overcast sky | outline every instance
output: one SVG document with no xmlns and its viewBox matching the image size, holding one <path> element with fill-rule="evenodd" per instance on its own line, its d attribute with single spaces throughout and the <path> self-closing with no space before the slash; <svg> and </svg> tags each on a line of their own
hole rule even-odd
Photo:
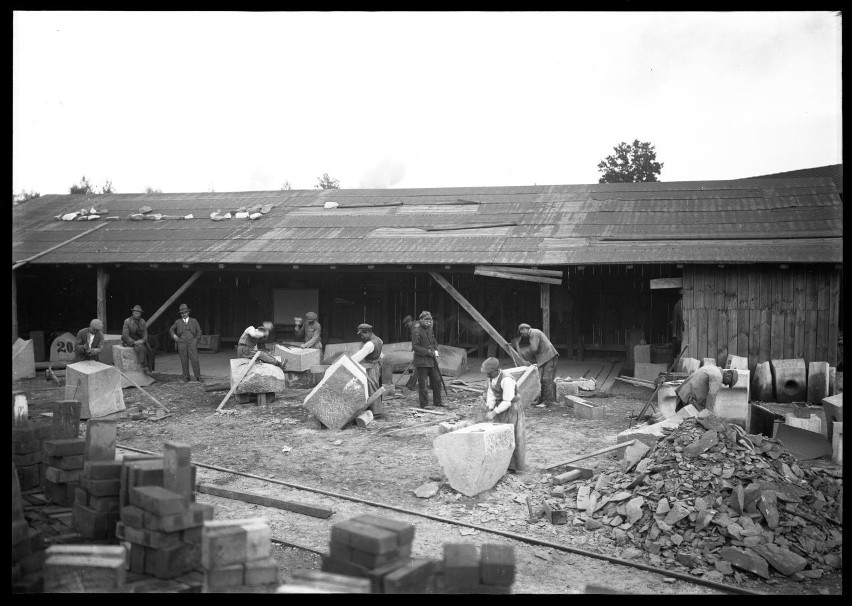
<svg viewBox="0 0 852 606">
<path fill-rule="evenodd" d="M 98 188 L 109 178 L 118 193 L 142 192 L 147 185 L 168 192 L 278 190 L 286 180 L 296 189 L 311 189 L 325 171 L 347 188 L 384 188 L 597 183 L 599 162 L 621 141 L 650 141 L 664 165 L 660 181 L 738 178 L 841 162 L 841 18 L 830 12 L 451 13 L 19 12 L 13 14 L 13 192 L 64 193 L 84 175 Z"/>
</svg>

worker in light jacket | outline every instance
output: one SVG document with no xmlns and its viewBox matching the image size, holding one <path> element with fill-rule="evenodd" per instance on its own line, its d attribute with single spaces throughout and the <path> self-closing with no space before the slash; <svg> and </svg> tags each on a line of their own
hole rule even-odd
<svg viewBox="0 0 852 606">
<path fill-rule="evenodd" d="M 425 409 L 429 408 L 429 400 L 427 390 L 427 380 L 431 385 L 434 406 L 439 407 L 443 406 L 441 390 L 442 382 L 439 369 L 438 359 L 439 355 L 437 342 L 433 332 L 433 319 L 430 311 L 423 311 L 419 317 L 419 326 L 412 331 L 413 364 L 418 374 L 418 390 L 419 406 Z"/>
<path fill-rule="evenodd" d="M 180 318 L 173 323 L 169 330 L 171 338 L 176 342 L 182 369 L 183 379 L 186 383 L 190 380 L 189 367 L 191 363 L 196 381 L 203 382 L 200 371 L 200 365 L 198 354 L 197 340 L 202 334 L 200 326 L 196 319 L 189 316 L 191 309 L 185 304 L 180 304 L 179 309 Z"/>
<path fill-rule="evenodd" d="M 258 351 L 257 361 L 274 365 L 285 371 L 286 366 L 286 360 L 279 360 L 262 349 L 258 349 L 258 343 L 269 336 L 269 331 L 263 326 L 257 328 L 250 326 L 245 329 L 240 338 L 237 347 L 237 356 L 251 360 Z"/>
<path fill-rule="evenodd" d="M 99 355 L 103 346 L 103 323 L 98 319 L 92 319 L 89 326 L 78 331 L 76 338 L 74 350 L 75 356 L 74 362 L 89 360 L 99 360 Z"/>
<path fill-rule="evenodd" d="M 549 339 L 541 330 L 532 328 L 529 324 L 523 323 L 518 326 L 519 345 L 522 350 L 527 349 L 532 355 L 539 371 L 541 387 L 540 403 L 546 406 L 553 406 L 556 402 L 556 392 L 555 377 L 558 358 L 558 352 Z"/>
<path fill-rule="evenodd" d="M 509 464 L 509 469 L 516 472 L 522 472 L 526 471 L 525 456 L 525 417 L 518 393 L 516 381 L 512 376 L 501 371 L 499 367 L 499 362 L 497 358 L 491 357 L 484 361 L 480 369 L 488 378 L 488 384 L 485 403 L 486 412 L 485 419 L 497 423 L 505 423 L 512 424 L 514 428 L 515 448 Z"/>
</svg>

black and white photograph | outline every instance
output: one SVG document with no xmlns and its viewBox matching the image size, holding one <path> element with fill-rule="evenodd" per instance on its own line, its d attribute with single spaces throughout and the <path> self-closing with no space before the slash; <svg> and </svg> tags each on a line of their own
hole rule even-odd
<svg viewBox="0 0 852 606">
<path fill-rule="evenodd" d="M 12 594 L 93 593 L 664 595 L 843 595 L 843 317 L 842 11 L 823 10 L 635 10 L 548 11 L 298 10 L 12 10 Z"/>
</svg>

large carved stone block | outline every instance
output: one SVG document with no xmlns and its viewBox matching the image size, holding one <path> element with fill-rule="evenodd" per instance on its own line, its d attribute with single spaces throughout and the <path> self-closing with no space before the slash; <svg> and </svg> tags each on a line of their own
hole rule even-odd
<svg viewBox="0 0 852 606">
<path fill-rule="evenodd" d="M 775 388 L 775 395 L 777 403 L 804 402 L 807 394 L 807 374 L 804 359 L 781 359 L 769 361 Z"/>
<path fill-rule="evenodd" d="M 134 386 L 130 379 L 140 386 L 147 386 L 154 382 L 154 379 L 144 373 L 133 348 L 120 345 L 113 345 L 111 348 L 111 354 L 113 361 L 113 365 L 127 377 L 121 376 L 122 388 L 126 388 Z"/>
<path fill-rule="evenodd" d="M 740 426 L 748 431 L 750 418 L 749 395 L 750 375 L 749 370 L 737 369 L 738 379 L 736 384 L 731 387 L 724 386 L 720 387 L 716 395 L 715 402 L 711 402 L 708 397 L 708 408 L 717 416 L 729 422 Z"/>
<path fill-rule="evenodd" d="M 753 400 L 764 402 L 775 402 L 772 374 L 769 361 L 764 361 L 756 366 L 751 388 L 751 395 Z"/>
<path fill-rule="evenodd" d="M 275 345 L 274 355 L 279 356 L 287 362 L 286 367 L 286 372 L 302 372 L 309 371 L 312 366 L 320 364 L 321 360 L 321 350 L 314 348 L 304 348 Z"/>
<path fill-rule="evenodd" d="M 233 393 L 240 394 L 272 393 L 284 391 L 286 387 L 286 375 L 279 367 L 267 363 L 255 362 L 249 372 Z M 251 360 L 244 358 L 230 359 L 230 383 L 233 387 Z"/>
<path fill-rule="evenodd" d="M 413 353 L 411 340 L 406 342 L 384 343 L 382 351 L 384 355 L 383 366 L 389 366 L 393 372 L 403 372 L 413 360 Z"/>
<path fill-rule="evenodd" d="M 473 496 L 493 487 L 506 472 L 515 447 L 514 430 L 512 424 L 488 423 L 479 423 L 468 427 L 440 435 L 433 442 L 434 450 L 451 487 L 467 496 Z"/>
<path fill-rule="evenodd" d="M 16 342 L 12 345 L 12 364 L 13 380 L 30 379 L 36 377 L 35 366 L 35 360 L 33 342 L 32 340 L 25 340 L 18 338 Z"/>
<path fill-rule="evenodd" d="M 829 364 L 826 362 L 810 362 L 808 366 L 807 401 L 812 404 L 820 404 L 825 397 L 829 396 L 829 383 L 830 375 Z"/>
<path fill-rule="evenodd" d="M 102 417 L 106 415 L 125 410 L 120 374 L 116 368 L 93 360 L 88 360 L 69 364 L 66 368 L 65 400 L 77 400 L 81 402 L 81 418 L 85 419 Z"/>
<path fill-rule="evenodd" d="M 330 429 L 340 430 L 365 409 L 368 396 L 368 383 L 365 371 L 347 355 L 343 354 L 326 371 L 321 381 L 306 397 L 303 404 L 321 423 Z"/>
<path fill-rule="evenodd" d="M 438 344 L 438 358 L 439 370 L 441 374 L 446 376 L 457 377 L 468 371 L 467 357 L 467 353 L 465 349 Z"/>
<path fill-rule="evenodd" d="M 75 355 L 74 349 L 76 340 L 76 336 L 69 332 L 65 332 L 54 338 L 50 347 L 49 362 L 73 362 Z"/>
<path fill-rule="evenodd" d="M 529 408 L 541 394 L 541 384 L 539 371 L 537 365 L 534 364 L 529 366 L 516 367 L 502 370 L 516 380 L 517 384 L 517 392 L 520 397 L 521 405 L 525 408 Z"/>
</svg>

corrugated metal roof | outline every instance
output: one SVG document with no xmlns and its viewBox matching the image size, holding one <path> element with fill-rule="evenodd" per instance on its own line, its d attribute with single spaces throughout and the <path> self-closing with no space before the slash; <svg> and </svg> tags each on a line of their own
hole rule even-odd
<svg viewBox="0 0 852 606">
<path fill-rule="evenodd" d="M 357 190 L 309 190 L 159 194 L 47 195 L 13 207 L 13 261 L 21 261 L 89 229 L 103 220 L 62 222 L 54 216 L 93 206 L 121 219 L 33 261 L 37 263 L 126 263 L 401 264 L 424 263 L 545 265 L 668 262 L 686 263 L 809 262 L 842 263 L 842 203 L 832 178 L 761 178 L 757 180 L 464 188 Z M 269 205 L 272 209 L 257 220 L 209 220 L 211 211 Z M 196 216 L 191 220 L 134 221 L 126 218 L 146 205 L 155 213 Z M 326 209 L 324 203 L 337 202 L 338 208 Z"/>
</svg>

